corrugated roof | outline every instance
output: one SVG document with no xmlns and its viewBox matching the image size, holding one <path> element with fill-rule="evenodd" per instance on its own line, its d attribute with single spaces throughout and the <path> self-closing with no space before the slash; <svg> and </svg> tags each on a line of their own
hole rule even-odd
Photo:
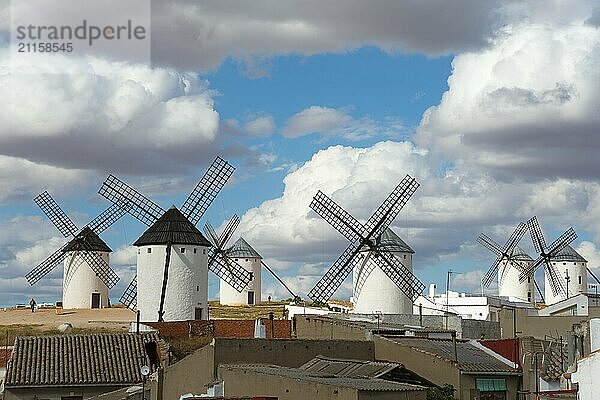
<svg viewBox="0 0 600 400">
<path fill-rule="evenodd" d="M 392 252 L 399 252 L 414 253 L 414 250 L 409 246 L 397 235 L 388 227 L 377 239 L 377 246 L 380 250 Z M 361 248 L 362 251 L 367 250 L 366 245 Z"/>
<path fill-rule="evenodd" d="M 298 368 L 308 372 L 315 373 L 321 373 L 329 375 L 334 375 L 339 377 L 360 378 L 378 378 L 401 365 L 393 363 L 358 360 L 334 359 L 322 356 L 318 356 Z"/>
<path fill-rule="evenodd" d="M 521 261 L 530 262 L 534 261 L 532 257 L 526 253 L 523 249 L 518 246 L 515 246 L 512 252 L 511 257 L 513 259 L 517 261 Z"/>
<path fill-rule="evenodd" d="M 552 261 L 558 261 L 579 262 L 587 262 L 587 260 L 581 256 L 578 252 L 568 245 L 562 249 L 556 256 L 552 258 Z"/>
<path fill-rule="evenodd" d="M 94 232 L 90 228 L 86 226 L 75 238 L 70 241 L 64 251 L 66 252 L 71 251 L 85 251 L 83 250 L 91 251 L 112 252 L 111 248 Z M 83 244 L 84 240 L 86 243 L 85 247 Z"/>
<path fill-rule="evenodd" d="M 12 357 L 8 364 L 5 380 L 6 387 L 60 386 L 71 385 L 118 385 L 138 383 L 142 381 L 140 370 L 141 365 L 151 365 L 145 350 L 145 343 L 155 341 L 159 346 L 159 339 L 157 333 L 149 333 L 138 335 L 131 333 L 112 333 L 108 334 L 88 334 L 24 337 L 16 337 Z"/>
<path fill-rule="evenodd" d="M 166 245 L 167 243 L 184 245 L 186 244 L 210 247 L 209 242 L 195 226 L 176 208 L 173 207 L 167 211 L 134 242 L 134 246 L 159 245 Z"/>
<path fill-rule="evenodd" d="M 317 383 L 321 384 L 354 389 L 362 391 L 416 391 L 427 390 L 426 387 L 416 385 L 387 381 L 382 379 L 378 379 L 341 377 L 313 372 L 306 371 L 298 368 L 292 368 L 272 365 L 260 364 L 228 364 L 220 366 L 224 368 L 240 370 L 240 373 L 251 372 Z"/>
<path fill-rule="evenodd" d="M 239 238 L 230 248 L 226 249 L 226 253 L 229 257 L 238 258 L 250 257 L 255 258 L 262 258 L 258 252 L 249 244 L 242 238 Z"/>
<path fill-rule="evenodd" d="M 457 340 L 456 346 L 459 370 L 467 372 L 501 372 L 514 373 L 519 371 L 509 366 L 491 355 L 467 342 Z M 452 340 L 442 340 L 418 338 L 396 337 L 386 337 L 389 339 L 402 345 L 408 346 L 416 350 L 435 355 L 448 361 L 455 362 L 454 347 Z"/>
</svg>

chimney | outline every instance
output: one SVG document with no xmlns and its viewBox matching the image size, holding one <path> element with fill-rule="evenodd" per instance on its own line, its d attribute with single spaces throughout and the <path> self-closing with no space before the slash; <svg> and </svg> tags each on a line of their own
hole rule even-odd
<svg viewBox="0 0 600 400">
<path fill-rule="evenodd" d="M 434 298 L 435 296 L 436 284 L 431 283 L 429 287 L 429 296 L 430 298 Z"/>
</svg>

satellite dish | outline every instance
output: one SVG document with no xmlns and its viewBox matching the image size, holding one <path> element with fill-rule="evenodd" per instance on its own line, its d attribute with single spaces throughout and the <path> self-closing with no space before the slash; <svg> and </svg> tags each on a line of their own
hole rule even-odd
<svg viewBox="0 0 600 400">
<path fill-rule="evenodd" d="M 140 369 L 141 374 L 145 377 L 149 375 L 150 371 L 150 369 L 147 365 L 143 365 Z"/>
</svg>

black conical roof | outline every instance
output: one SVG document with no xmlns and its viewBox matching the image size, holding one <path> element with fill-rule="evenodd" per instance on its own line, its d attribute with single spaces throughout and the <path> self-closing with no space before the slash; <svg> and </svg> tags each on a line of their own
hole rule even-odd
<svg viewBox="0 0 600 400">
<path fill-rule="evenodd" d="M 396 234 L 388 227 L 379 237 L 377 240 L 377 247 L 379 250 L 391 252 L 396 252 L 415 253 L 413 249 L 407 244 Z M 361 251 L 365 251 L 369 249 L 365 244 L 361 249 Z"/>
<path fill-rule="evenodd" d="M 176 244 L 186 244 L 204 246 L 210 246 L 209 242 L 195 226 L 176 208 L 173 207 L 167 211 L 134 242 L 133 246 L 160 245 L 166 245 L 167 243 Z"/>
<path fill-rule="evenodd" d="M 64 250 L 65 252 L 72 251 L 89 251 L 112 252 L 112 249 L 90 228 L 86 226 L 74 239 L 72 239 Z M 84 246 L 83 241 L 87 242 Z"/>
</svg>

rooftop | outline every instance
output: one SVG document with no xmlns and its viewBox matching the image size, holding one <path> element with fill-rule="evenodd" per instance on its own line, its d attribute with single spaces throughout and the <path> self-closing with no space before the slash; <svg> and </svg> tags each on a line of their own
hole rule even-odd
<svg viewBox="0 0 600 400">
<path fill-rule="evenodd" d="M 390 371 L 400 366 L 399 364 L 386 362 L 382 362 L 359 360 L 335 359 L 322 356 L 318 356 L 298 368 L 310 373 L 313 373 L 330 375 L 334 375 L 338 377 L 359 378 L 378 378 Z"/>
<path fill-rule="evenodd" d="M 90 228 L 86 226 L 77 236 L 68 243 L 64 250 L 65 252 L 72 251 L 80 251 L 84 250 L 91 251 L 112 252 L 112 249 Z M 85 245 L 83 244 L 85 241 Z"/>
<path fill-rule="evenodd" d="M 147 355 L 145 345 L 151 342 L 159 343 L 158 335 L 151 333 L 139 335 L 127 333 L 112 333 L 108 334 L 85 334 L 26 337 L 16 337 L 12 357 L 9 361 L 4 386 L 10 387 L 109 385 L 125 385 L 142 382 L 140 370 L 141 365 L 151 366 L 151 361 Z"/>
<path fill-rule="evenodd" d="M 379 250 L 387 251 L 392 252 L 397 252 L 414 253 L 414 250 L 407 244 L 396 234 L 388 227 L 377 239 L 377 246 Z M 366 246 L 361 249 L 366 251 Z"/>
<path fill-rule="evenodd" d="M 247 257 L 256 258 L 262 258 L 258 252 L 249 244 L 242 238 L 239 238 L 230 248 L 226 249 L 226 253 L 229 257 L 236 258 L 249 258 Z"/>
<path fill-rule="evenodd" d="M 555 256 L 552 259 L 552 261 L 558 261 L 579 262 L 586 262 L 588 261 L 584 258 L 574 249 L 571 246 L 567 245 Z"/>
<path fill-rule="evenodd" d="M 353 389 L 361 391 L 416 391 L 427 390 L 426 387 L 415 385 L 388 381 L 376 378 L 364 378 L 337 376 L 331 374 L 307 371 L 300 368 L 292 368 L 272 365 L 260 364 L 225 364 L 220 367 L 231 370 L 238 370 L 242 373 L 250 372 L 316 383 L 320 384 Z"/>
<path fill-rule="evenodd" d="M 176 208 L 173 207 L 167 211 L 133 243 L 134 246 L 159 245 L 166 245 L 167 243 L 183 245 L 196 245 L 209 247 L 210 243 L 194 225 Z"/>
<path fill-rule="evenodd" d="M 513 373 L 518 373 L 518 370 L 510 366 L 483 350 L 475 346 L 468 341 L 456 340 L 456 350 L 459 370 L 466 372 L 489 372 L 493 373 L 502 372 L 510 374 Z M 454 343 L 450 340 L 428 339 L 409 337 L 402 337 L 386 336 L 386 338 L 402 345 L 410 347 L 418 351 L 436 356 L 447 361 L 455 362 Z"/>
</svg>

